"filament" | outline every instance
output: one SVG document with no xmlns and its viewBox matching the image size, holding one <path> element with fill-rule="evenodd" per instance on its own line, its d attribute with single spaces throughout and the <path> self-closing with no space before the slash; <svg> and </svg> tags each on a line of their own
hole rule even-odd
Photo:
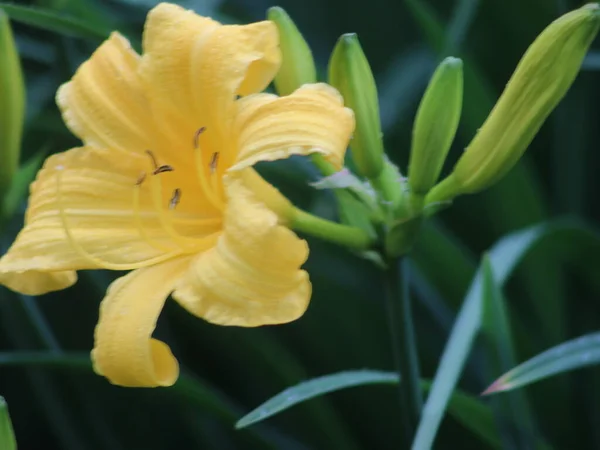
<svg viewBox="0 0 600 450">
<path fill-rule="evenodd" d="M 109 261 L 95 256 L 86 251 L 77 241 L 73 235 L 70 228 L 62 199 L 62 192 L 61 188 L 63 166 L 56 166 L 56 198 L 59 216 L 62 226 L 65 231 L 67 240 L 75 252 L 84 259 L 97 267 L 112 270 L 131 270 L 157 264 L 168 260 L 179 255 L 175 252 L 167 253 L 159 256 L 134 263 L 118 263 Z"/>
<path fill-rule="evenodd" d="M 151 186 L 153 201 L 160 221 L 162 226 L 170 237 L 184 250 L 191 253 L 199 250 L 205 247 L 207 243 L 212 241 L 217 233 L 214 233 L 203 238 L 193 238 L 180 235 L 173 226 L 170 215 L 166 212 L 162 206 L 162 182 L 159 175 L 151 177 Z"/>
<path fill-rule="evenodd" d="M 194 155 L 197 175 L 201 188 L 209 202 L 219 211 L 223 211 L 224 207 L 223 200 L 219 197 L 218 192 L 217 177 L 213 176 L 215 171 L 218 158 L 218 153 L 213 153 L 209 166 L 209 170 L 211 175 L 210 184 L 206 176 L 202 154 L 199 143 L 199 137 L 206 129 L 205 127 L 201 127 L 194 135 Z"/>
<path fill-rule="evenodd" d="M 141 185 L 145 177 L 145 172 L 144 175 L 139 178 L 138 181 L 134 187 L 133 194 L 133 213 L 136 227 L 140 234 L 143 240 L 153 247 L 159 250 L 168 252 L 173 250 L 172 248 L 165 245 L 152 239 L 148 236 L 147 232 L 142 222 L 140 210 L 140 197 Z"/>
</svg>

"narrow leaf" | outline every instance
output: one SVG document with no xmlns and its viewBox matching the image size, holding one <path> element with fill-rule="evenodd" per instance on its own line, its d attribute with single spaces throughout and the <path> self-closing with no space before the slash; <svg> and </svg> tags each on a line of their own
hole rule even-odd
<svg viewBox="0 0 600 450">
<path fill-rule="evenodd" d="M 499 373 L 515 366 L 516 361 L 512 335 L 506 302 L 500 287 L 496 281 L 493 269 L 488 256 L 485 255 L 482 263 L 483 277 L 482 293 L 483 309 L 483 331 L 486 348 L 487 374 Z M 493 402 L 492 407 L 495 412 L 498 423 L 502 428 L 505 441 L 505 448 L 531 448 L 534 437 L 538 435 L 529 403 L 523 393 L 516 393 Z"/>
<path fill-rule="evenodd" d="M 395 373 L 366 370 L 361 371 L 354 371 L 342 372 L 313 379 L 289 388 L 276 395 L 240 419 L 235 425 L 237 429 L 243 428 L 272 416 L 299 403 L 327 393 L 350 387 L 371 384 L 394 384 L 398 382 L 400 377 Z"/>
<path fill-rule="evenodd" d="M 600 332 L 596 332 L 564 343 L 550 349 L 534 357 L 511 370 L 498 379 L 484 391 L 483 395 L 512 390 L 532 383 L 554 375 L 600 363 Z"/>
<path fill-rule="evenodd" d="M 396 373 L 370 370 L 358 370 L 356 371 L 347 371 L 315 378 L 285 390 L 270 399 L 246 415 L 236 423 L 236 429 L 244 428 L 273 416 L 303 401 L 312 399 L 321 395 L 350 387 L 372 384 L 396 384 L 401 380 Z M 449 405 L 449 411 L 457 421 L 477 435 L 494 449 L 501 449 L 502 447 L 490 409 L 476 398 L 457 390 L 452 396 Z M 421 380 L 421 388 L 425 391 L 429 390 L 431 383 L 425 380 Z"/>
<path fill-rule="evenodd" d="M 431 448 L 450 398 L 455 388 L 482 323 L 482 305 L 480 299 L 482 288 L 482 270 L 480 266 L 471 284 L 449 338 L 433 381 L 431 392 L 424 407 L 421 421 L 418 427 L 413 446 L 414 450 L 423 450 Z M 501 239 L 490 251 L 490 261 L 498 285 L 502 287 L 526 254 L 530 253 L 542 243 L 549 241 L 555 244 L 561 243 L 556 249 L 565 252 L 567 257 L 580 252 L 589 252 L 587 263 L 583 268 L 593 281 L 600 261 L 592 262 L 600 252 L 600 236 L 588 228 L 572 222 L 553 222 L 534 226 Z"/>
<path fill-rule="evenodd" d="M 101 27 L 85 22 L 73 17 L 61 14 L 51 10 L 17 5 L 8 3 L 0 2 L 0 6 L 12 20 L 57 33 L 76 37 L 100 40 L 107 39 L 111 31 Z"/>
</svg>

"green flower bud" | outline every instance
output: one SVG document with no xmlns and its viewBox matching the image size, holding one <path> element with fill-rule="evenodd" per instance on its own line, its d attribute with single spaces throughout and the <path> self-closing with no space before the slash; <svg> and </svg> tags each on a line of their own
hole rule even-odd
<svg viewBox="0 0 600 450">
<path fill-rule="evenodd" d="M 408 180 L 412 195 L 423 196 L 431 189 L 438 179 L 448 152 L 453 141 L 457 130 L 462 107 L 463 85 L 462 60 L 452 57 L 448 57 L 442 61 L 433 75 L 419 106 L 413 129 L 412 145 L 409 164 Z"/>
<path fill-rule="evenodd" d="M 584 57 L 600 26 L 600 5 L 588 4 L 557 19 L 542 32 L 528 49 L 515 70 L 504 91 L 483 125 L 455 166 L 453 173 L 434 188 L 427 197 L 427 203 L 446 201 L 462 193 L 475 193 L 495 183 L 513 167 L 522 155 L 550 113 L 564 96 L 576 77 Z"/>
<path fill-rule="evenodd" d="M 351 142 L 352 157 L 359 174 L 370 179 L 375 179 L 381 174 L 384 165 L 382 136 L 379 113 L 377 90 L 371 69 L 355 34 L 345 34 L 340 37 L 331 56 L 329 63 L 329 83 L 338 89 L 344 97 L 345 104 L 355 112 L 356 126 L 353 138 Z"/>
<path fill-rule="evenodd" d="M 12 425 L 8 411 L 7 405 L 4 399 L 0 396 L 0 449 L 5 450 L 16 450 L 17 448 L 16 442 Z"/>
<path fill-rule="evenodd" d="M 282 63 L 279 71 L 274 81 L 276 89 L 279 95 L 288 95 L 304 84 L 316 82 L 316 70 L 314 61 L 311 50 L 296 26 L 284 9 L 280 7 L 273 7 L 268 10 L 267 18 L 275 23 L 278 29 L 280 38 L 280 46 L 282 54 Z"/>
<path fill-rule="evenodd" d="M 25 106 L 25 91 L 19 58 L 8 18 L 1 8 L 0 11 L 0 193 L 4 193 L 10 184 L 18 166 L 19 161 Z"/>
</svg>

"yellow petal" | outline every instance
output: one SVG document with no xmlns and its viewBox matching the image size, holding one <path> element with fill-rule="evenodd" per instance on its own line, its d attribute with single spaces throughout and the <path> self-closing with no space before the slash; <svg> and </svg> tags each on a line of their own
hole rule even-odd
<svg viewBox="0 0 600 450">
<path fill-rule="evenodd" d="M 95 333 L 95 344 L 92 354 L 95 372 L 105 376 L 113 384 L 142 387 L 169 386 L 175 382 L 179 373 L 178 363 L 166 344 L 151 337 L 156 325 L 157 319 L 170 292 L 189 264 L 189 258 L 180 258 L 158 265 L 136 270 L 118 279 L 111 284 L 104 299 L 101 304 L 99 321 Z"/>
<path fill-rule="evenodd" d="M 311 286 L 306 272 L 300 269 L 308 255 L 308 245 L 290 230 L 280 224 L 277 215 L 266 207 L 257 197 L 251 186 L 244 182 L 254 178 L 234 175 L 226 177 L 225 181 L 228 200 L 223 233 L 215 247 L 198 256 L 191 266 L 185 277 L 180 280 L 172 297 L 192 313 L 211 322 L 224 325 L 255 326 L 288 322 L 299 318 L 307 308 L 311 293 Z"/>
<path fill-rule="evenodd" d="M 42 272 L 38 270 L 25 270 L 17 272 L 9 269 L 4 269 L 4 261 L 0 259 L 0 265 L 2 272 L 0 272 L 0 283 L 14 291 L 27 295 L 40 295 L 45 293 L 64 289 L 71 286 L 77 282 L 77 275 L 75 271 Z M 32 259 L 35 256 L 31 255 Z"/>
<path fill-rule="evenodd" d="M 275 96 L 265 94 L 246 97 L 237 102 L 238 110 L 235 125 L 238 138 L 238 150 L 237 161 L 230 170 L 238 170 L 252 165 L 259 161 L 269 161 L 286 158 L 295 154 L 305 155 L 311 153 L 321 153 L 336 167 L 341 169 L 349 140 L 354 129 L 354 117 L 351 110 L 343 107 L 343 100 L 335 89 L 325 84 L 314 84 L 303 86 L 288 96 L 279 98 Z"/>
<path fill-rule="evenodd" d="M 56 98 L 66 124 L 86 145 L 97 148 L 109 148 L 126 152 L 140 152 L 154 147 L 157 139 L 147 101 L 137 72 L 139 57 L 131 48 L 128 41 L 118 33 L 112 33 L 109 39 L 102 44 L 87 61 L 80 66 L 72 80 L 59 88 Z"/>
<path fill-rule="evenodd" d="M 38 294 L 67 287 L 75 282 L 74 270 L 105 267 L 91 260 L 69 241 L 65 228 L 65 219 L 74 242 L 87 253 L 108 263 L 139 267 L 183 253 L 183 249 L 174 242 L 159 220 L 156 206 L 153 202 L 148 180 L 140 189 L 139 215 L 134 213 L 133 193 L 142 163 L 136 169 L 136 158 L 119 155 L 115 157 L 109 152 L 82 147 L 49 157 L 32 186 L 24 227 L 9 250 L 0 260 L 0 283 L 20 292 L 31 294 Z M 171 212 L 177 232 L 187 236 L 207 235 L 221 229 L 220 220 L 207 219 L 205 224 L 198 214 L 197 201 L 191 194 L 185 199 L 186 191 L 184 187 L 182 201 L 176 210 Z M 173 186 L 182 181 L 173 173 L 164 173 L 164 186 Z M 165 187 L 162 203 L 166 210 L 172 190 Z"/>
<path fill-rule="evenodd" d="M 211 151 L 226 152 L 232 111 L 236 95 L 246 95 L 264 89 L 275 75 L 280 63 L 277 29 L 272 22 L 261 22 L 243 26 L 231 25 L 223 26 L 210 19 L 202 17 L 175 5 L 161 4 L 150 12 L 144 31 L 144 52 L 142 60 L 141 73 L 152 96 L 171 111 L 179 111 L 189 129 L 206 127 L 205 140 L 209 140 Z"/>
<path fill-rule="evenodd" d="M 221 24 L 211 19 L 200 16 L 175 4 L 161 3 L 149 12 L 144 29 L 143 40 L 143 54 L 140 73 L 148 88 L 157 99 L 165 105 L 170 105 L 184 117 L 191 119 L 196 114 L 196 108 L 191 100 L 194 94 L 194 85 L 197 79 L 193 77 L 191 62 L 194 56 L 197 42 L 203 39 Z M 198 123 L 197 128 L 204 124 Z"/>
<path fill-rule="evenodd" d="M 113 33 L 77 71 L 72 80 L 59 88 L 57 95 L 57 102 L 63 113 L 63 118 L 71 130 L 84 141 L 87 146 L 99 149 L 108 149 L 126 156 L 130 153 L 145 156 L 146 150 L 151 150 L 163 164 L 168 164 L 180 169 L 186 169 L 189 180 L 195 177 L 193 172 L 194 162 L 193 136 L 199 125 L 186 124 L 185 118 L 180 111 L 165 108 L 158 104 L 152 92 L 148 90 L 139 74 L 140 58 L 130 47 L 128 41 L 117 33 Z"/>
</svg>

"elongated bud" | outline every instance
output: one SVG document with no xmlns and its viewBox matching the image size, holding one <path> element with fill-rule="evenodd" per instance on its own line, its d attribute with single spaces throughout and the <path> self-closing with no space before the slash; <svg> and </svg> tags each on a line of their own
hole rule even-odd
<svg viewBox="0 0 600 450">
<path fill-rule="evenodd" d="M 10 184 L 18 166 L 20 152 L 25 106 L 25 92 L 22 73 L 19 59 L 8 18 L 2 9 L 0 9 L 0 193 L 4 194 Z"/>
<path fill-rule="evenodd" d="M 16 450 L 17 448 L 16 442 L 12 425 L 9 414 L 7 405 L 4 399 L 0 396 L 0 449 L 5 450 Z"/>
<path fill-rule="evenodd" d="M 329 83 L 338 89 L 344 97 L 346 106 L 354 110 L 356 121 L 355 133 L 351 142 L 352 158 L 360 175 L 373 179 L 379 176 L 383 168 L 384 163 L 378 100 L 376 86 L 371 69 L 358 40 L 356 34 L 345 34 L 340 37 L 331 56 L 329 63 Z"/>
<path fill-rule="evenodd" d="M 563 97 L 575 79 L 587 50 L 597 33 L 600 23 L 600 8 L 598 4 L 588 4 L 559 18 L 547 27 L 526 51 L 501 96 L 483 125 L 455 166 L 453 173 L 433 189 L 427 197 L 427 203 L 448 200 L 459 194 L 477 192 L 496 182 L 514 166 L 526 149 L 547 117 Z"/>
<path fill-rule="evenodd" d="M 268 10 L 267 18 L 275 23 L 279 32 L 282 61 L 281 67 L 274 81 L 276 89 L 279 95 L 288 95 L 304 84 L 316 82 L 316 70 L 314 61 L 311 50 L 301 34 L 295 24 L 282 7 L 273 7 Z"/>
<path fill-rule="evenodd" d="M 413 129 L 412 145 L 409 164 L 408 180 L 412 195 L 424 196 L 437 181 L 447 155 L 455 136 L 461 114 L 463 93 L 463 83 L 462 62 L 459 58 L 447 57 L 437 68 L 425 92 L 418 109 Z"/>
</svg>

